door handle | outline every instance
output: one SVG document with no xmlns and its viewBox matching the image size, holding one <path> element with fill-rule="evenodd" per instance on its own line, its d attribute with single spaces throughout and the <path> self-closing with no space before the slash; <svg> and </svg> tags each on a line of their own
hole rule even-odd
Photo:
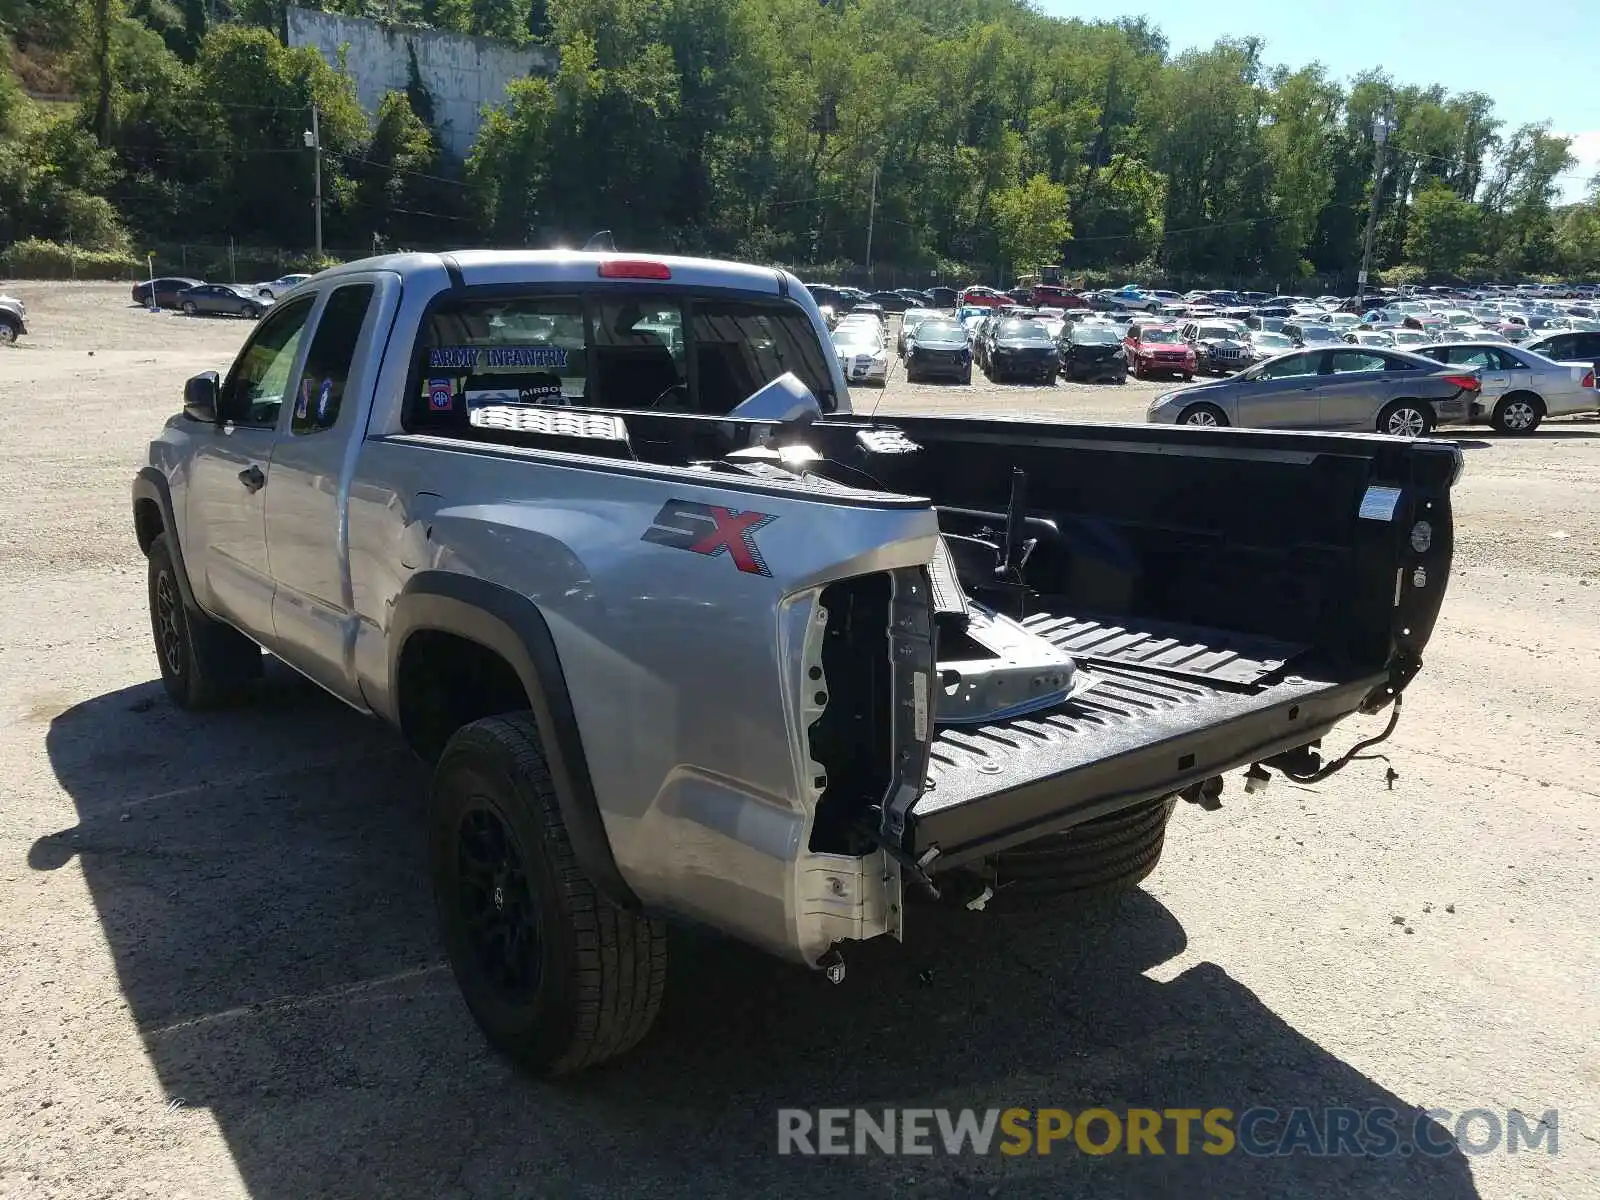
<svg viewBox="0 0 1600 1200">
<path fill-rule="evenodd" d="M 258 466 L 253 465 L 248 468 L 239 472 L 238 477 L 240 481 L 250 493 L 254 493 L 260 490 L 266 484 L 266 477 Z"/>
</svg>

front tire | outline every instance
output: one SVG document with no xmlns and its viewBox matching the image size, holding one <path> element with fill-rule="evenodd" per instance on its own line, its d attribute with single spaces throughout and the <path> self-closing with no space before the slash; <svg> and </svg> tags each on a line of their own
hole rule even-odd
<svg viewBox="0 0 1600 1200">
<path fill-rule="evenodd" d="M 181 709 L 197 711 L 221 707 L 237 702 L 262 672 L 261 648 L 238 631 L 185 604 L 167 534 L 155 537 L 148 551 L 148 598 L 153 632 L 163 685 L 172 701 Z"/>
<path fill-rule="evenodd" d="M 182 308 L 183 312 L 190 317 L 194 317 L 199 313 L 196 305 L 193 301 L 183 302 Z"/>
<path fill-rule="evenodd" d="M 447 744 L 435 771 L 430 798 L 430 847 L 435 902 L 442 938 L 463 998 L 490 1043 L 524 1069 L 542 1075 L 567 1075 L 626 1052 L 645 1036 L 658 1013 L 664 989 L 667 945 L 664 923 L 617 907 L 599 893 L 574 856 L 532 714 L 520 712 L 478 720 L 458 730 Z"/>
<path fill-rule="evenodd" d="M 966 386 L 970 386 L 972 382 L 972 374 L 971 367 L 968 366 L 960 378 L 961 385 Z"/>
<path fill-rule="evenodd" d="M 260 313 L 258 308 L 252 304 L 246 304 L 243 309 L 242 314 L 246 319 L 255 320 L 259 318 Z"/>
<path fill-rule="evenodd" d="M 17 325 L 8 319 L 0 319 L 0 346 L 14 344 L 20 334 Z"/>
<path fill-rule="evenodd" d="M 1222 409 L 1212 403 L 1198 403 L 1185 408 L 1180 414 L 1177 424 L 1204 427 L 1226 427 L 1230 422 Z"/>
<path fill-rule="evenodd" d="M 1433 415 L 1426 404 L 1413 400 L 1398 400 L 1389 404 L 1380 412 L 1376 424 L 1377 432 L 1402 437 L 1423 437 L 1433 429 Z"/>
<path fill-rule="evenodd" d="M 1491 425 L 1497 431 L 1506 435 L 1524 436 L 1532 433 L 1539 427 L 1545 414 L 1542 399 L 1530 393 L 1520 392 L 1502 397 L 1493 410 Z"/>
</svg>

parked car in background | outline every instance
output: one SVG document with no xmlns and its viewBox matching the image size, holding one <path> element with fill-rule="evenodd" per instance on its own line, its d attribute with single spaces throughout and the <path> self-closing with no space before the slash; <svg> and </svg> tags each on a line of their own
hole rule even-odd
<svg viewBox="0 0 1600 1200">
<path fill-rule="evenodd" d="M 947 315 L 938 315 L 920 322 L 905 337 L 905 372 L 907 382 L 930 378 L 948 378 L 963 384 L 971 384 L 972 355 L 965 331 L 959 322 Z"/>
<path fill-rule="evenodd" d="M 1231 373 L 1255 362 L 1255 357 L 1248 335 L 1248 330 L 1241 324 L 1224 320 L 1206 320 L 1185 324 L 1180 331 L 1183 339 L 1195 353 L 1195 371 L 1202 373 Z"/>
<path fill-rule="evenodd" d="M 1527 435 L 1535 431 L 1546 416 L 1572 415 L 1600 411 L 1600 394 L 1595 390 L 1596 372 L 1594 366 L 1560 363 L 1525 348 L 1478 342 L 1457 342 L 1430 345 L 1419 349 L 1417 353 L 1440 362 L 1478 371 L 1481 388 L 1472 416 L 1485 421 L 1503 434 Z"/>
<path fill-rule="evenodd" d="M 943 317 L 947 315 L 928 308 L 910 308 L 903 314 L 897 338 L 896 348 L 898 356 L 903 358 L 906 352 L 908 335 L 920 323 L 933 317 Z"/>
<path fill-rule="evenodd" d="M 204 315 L 223 315 L 238 316 L 253 320 L 260 317 L 263 307 L 271 304 L 258 297 L 251 297 L 237 288 L 226 285 L 205 283 L 180 292 L 177 297 L 178 307 L 189 316 Z"/>
<path fill-rule="evenodd" d="M 1327 325 L 1313 322 L 1292 320 L 1283 325 L 1281 331 L 1292 339 L 1297 346 L 1308 346 L 1329 345 L 1341 342 L 1343 337 Z"/>
<path fill-rule="evenodd" d="M 836 313 L 843 313 L 851 307 L 853 301 L 848 298 L 841 289 L 824 283 L 806 283 L 805 287 L 820 308 L 831 308 Z"/>
<path fill-rule="evenodd" d="M 855 322 L 842 322 L 831 336 L 841 369 L 848 383 L 875 384 L 882 387 L 886 382 L 889 362 L 889 354 L 882 330 L 874 323 L 865 321 Z"/>
<path fill-rule="evenodd" d="M 849 317 L 871 317 L 877 320 L 880 327 L 886 324 L 886 311 L 882 305 L 872 300 L 856 302 L 850 309 L 845 318 L 841 318 L 841 323 Z"/>
<path fill-rule="evenodd" d="M 984 369 L 992 380 L 1031 379 L 1050 385 L 1055 383 L 1060 364 L 1059 352 L 1047 329 L 1039 322 L 1028 318 L 1003 317 L 989 321 L 982 335 L 984 346 L 982 357 Z"/>
<path fill-rule="evenodd" d="M 1294 343 L 1288 336 L 1280 332 L 1262 330 L 1260 331 L 1249 331 L 1248 335 L 1254 354 L 1254 360 L 1259 361 L 1295 349 Z"/>
<path fill-rule="evenodd" d="M 1250 330 L 1280 332 L 1287 319 L 1286 315 L 1271 314 L 1258 311 L 1245 318 L 1245 324 Z"/>
<path fill-rule="evenodd" d="M 1073 381 L 1125 383 L 1128 371 L 1128 362 L 1121 338 L 1115 326 L 1100 322 L 1081 322 L 1067 325 L 1058 341 L 1061 372 Z"/>
<path fill-rule="evenodd" d="M 253 289 L 257 296 L 270 300 L 276 300 L 297 285 L 311 278 L 311 274 L 301 273 L 290 273 L 268 282 L 255 285 Z"/>
<path fill-rule="evenodd" d="M 1124 341 L 1125 352 L 1131 372 L 1137 379 L 1156 374 L 1176 375 L 1187 381 L 1193 378 L 1196 367 L 1196 355 L 1194 349 L 1183 341 L 1178 327 L 1168 324 L 1142 322 L 1131 325 Z"/>
<path fill-rule="evenodd" d="M 1420 330 L 1402 327 L 1386 330 L 1392 340 L 1395 348 L 1400 349 L 1412 349 L 1431 344 L 1432 340 L 1428 334 Z"/>
<path fill-rule="evenodd" d="M 179 309 L 179 294 L 191 288 L 201 285 L 204 281 L 187 277 L 159 277 L 152 281 L 147 279 L 132 286 L 132 298 L 135 305 L 152 306 L 152 289 L 154 292 L 154 307 L 169 309 Z"/>
<path fill-rule="evenodd" d="M 1567 363 L 1583 362 L 1600 369 L 1600 332 L 1576 331 L 1560 331 L 1530 339 L 1522 343 L 1522 348 L 1552 360 Z"/>
<path fill-rule="evenodd" d="M 1231 425 L 1261 428 L 1373 431 L 1397 436 L 1420 437 L 1441 424 L 1471 421 L 1480 386 L 1477 374 L 1468 368 L 1447 366 L 1408 352 L 1342 345 L 1335 348 L 1304 349 L 1273 358 L 1232 377 L 1157 397 L 1146 412 L 1148 421 L 1206 426 Z"/>
<path fill-rule="evenodd" d="M 1070 289 L 1058 285 L 1036 284 L 1030 289 L 1029 302 L 1037 306 L 1051 306 L 1063 309 L 1088 309 L 1088 303 Z"/>
<path fill-rule="evenodd" d="M 917 289 L 907 288 L 892 289 L 895 294 L 901 297 L 914 307 L 932 307 L 932 302 L 927 293 Z"/>
<path fill-rule="evenodd" d="M 886 313 L 901 313 L 913 306 L 913 302 L 896 291 L 877 291 L 868 294 L 867 300 L 878 306 Z"/>
<path fill-rule="evenodd" d="M 946 287 L 933 287 L 926 290 L 933 307 L 948 310 L 957 308 L 959 299 L 957 290 Z"/>
<path fill-rule="evenodd" d="M 959 297 L 959 306 L 964 307 L 974 306 L 981 307 L 990 307 L 1010 302 L 1010 298 L 990 288 L 979 285 L 972 285 L 962 290 Z"/>
<path fill-rule="evenodd" d="M 1363 346 L 1375 346 L 1392 348 L 1396 345 L 1392 331 L 1377 329 L 1352 329 L 1344 334 L 1344 340 L 1348 343 Z"/>
<path fill-rule="evenodd" d="M 26 316 L 26 305 L 18 298 L 0 294 L 0 345 L 9 345 L 14 343 L 18 337 L 27 333 L 25 320 Z"/>
</svg>

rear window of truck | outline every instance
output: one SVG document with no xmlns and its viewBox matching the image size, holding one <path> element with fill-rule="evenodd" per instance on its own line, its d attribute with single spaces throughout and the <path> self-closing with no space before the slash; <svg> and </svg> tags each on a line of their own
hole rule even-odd
<svg viewBox="0 0 1600 1200">
<path fill-rule="evenodd" d="M 816 395 L 825 412 L 835 408 L 831 377 L 817 333 L 803 309 L 786 302 L 608 290 L 602 293 L 447 297 L 430 311 L 419 335 L 405 422 L 407 429 L 435 429 L 468 425 L 472 409 L 490 406 L 553 406 L 723 415 L 771 380 L 791 371 Z"/>
</svg>

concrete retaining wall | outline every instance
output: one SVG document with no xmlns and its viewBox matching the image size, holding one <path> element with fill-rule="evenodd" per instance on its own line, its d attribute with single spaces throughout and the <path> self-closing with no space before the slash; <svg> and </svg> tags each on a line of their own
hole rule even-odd
<svg viewBox="0 0 1600 1200">
<path fill-rule="evenodd" d="M 458 158 L 465 157 L 480 125 L 481 107 L 502 102 L 506 85 L 521 76 L 553 74 L 558 64 L 558 52 L 548 47 L 519 47 L 501 41 L 403 25 L 393 25 L 289 6 L 286 21 L 287 44 L 293 47 L 314 46 L 330 64 L 337 64 L 340 47 L 346 47 L 346 68 L 355 80 L 359 102 L 371 117 L 386 92 L 406 89 L 409 75 L 409 52 L 415 53 L 422 82 L 433 96 L 440 139 L 447 152 Z"/>
</svg>

